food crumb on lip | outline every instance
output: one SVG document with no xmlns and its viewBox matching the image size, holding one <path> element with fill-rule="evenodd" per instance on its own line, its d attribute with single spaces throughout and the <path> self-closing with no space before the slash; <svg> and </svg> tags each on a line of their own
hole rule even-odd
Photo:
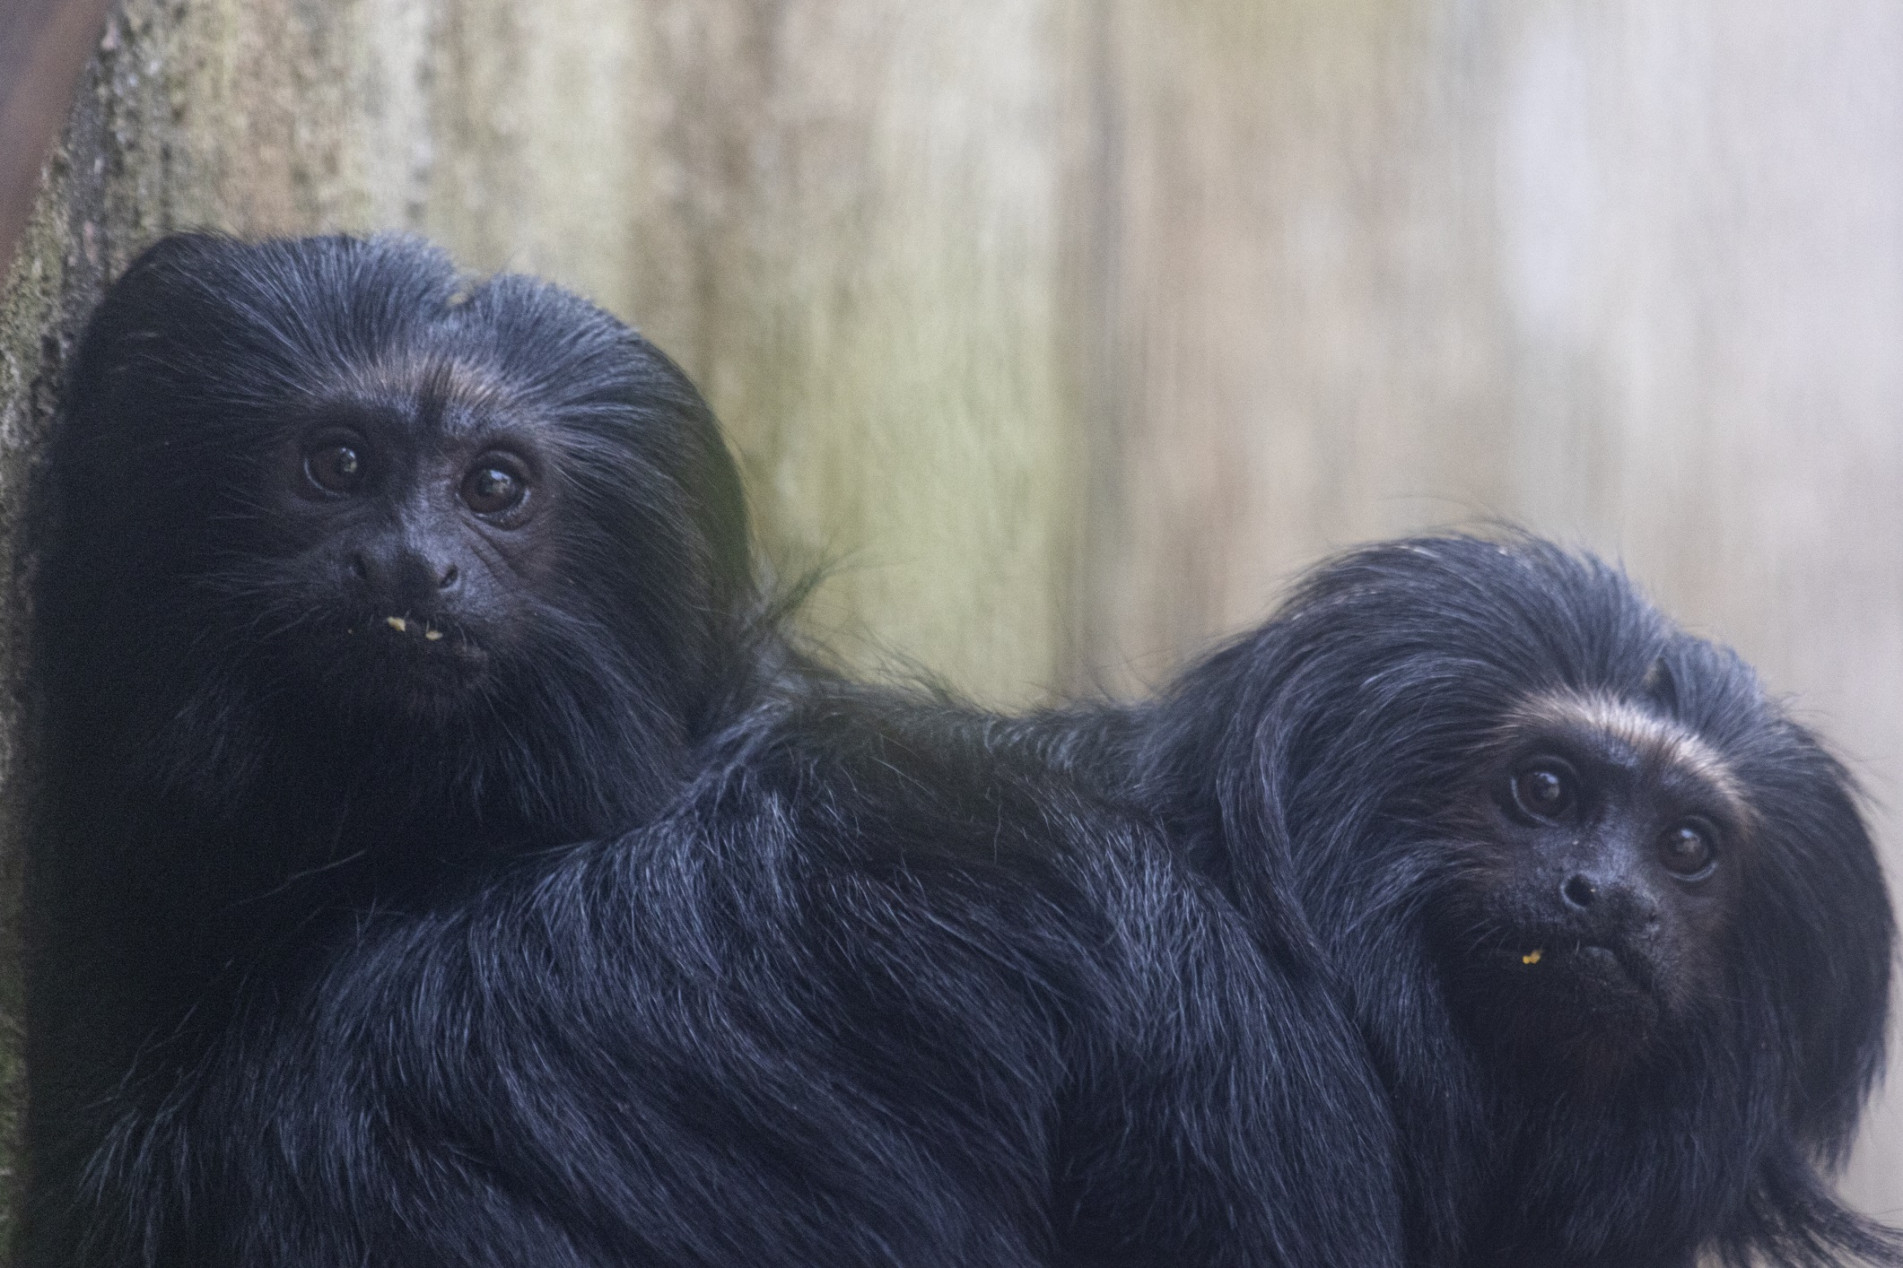
<svg viewBox="0 0 1903 1268">
<path fill-rule="evenodd" d="M 1530 965 L 1538 963 L 1542 957 L 1543 953 L 1543 949 L 1539 948 L 1535 948 L 1521 957 L 1521 961 L 1523 965 Z"/>
</svg>

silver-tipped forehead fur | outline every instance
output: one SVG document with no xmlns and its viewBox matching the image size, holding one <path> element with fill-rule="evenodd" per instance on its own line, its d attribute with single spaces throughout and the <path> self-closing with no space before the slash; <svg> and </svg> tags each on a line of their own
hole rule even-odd
<svg viewBox="0 0 1903 1268">
<path fill-rule="evenodd" d="M 1674 718 L 1659 715 L 1640 704 L 1607 693 L 1558 690 L 1531 695 L 1507 716 L 1509 731 L 1531 727 L 1596 730 L 1630 749 L 1648 766 L 1676 768 L 1704 782 L 1725 799 L 1741 823 L 1751 818 L 1750 802 L 1728 759 L 1704 737 Z"/>
</svg>

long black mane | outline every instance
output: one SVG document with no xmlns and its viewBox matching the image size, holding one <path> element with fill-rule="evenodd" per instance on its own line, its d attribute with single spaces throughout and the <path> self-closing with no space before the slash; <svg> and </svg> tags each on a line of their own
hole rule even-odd
<svg viewBox="0 0 1903 1268">
<path fill-rule="evenodd" d="M 1729 1263 L 1827 1264 L 1848 1253 L 1896 1263 L 1896 1238 L 1839 1205 L 1823 1176 L 1843 1157 L 1882 1059 L 1894 927 L 1883 879 L 1847 772 L 1773 701 L 1735 653 L 1675 628 L 1617 569 L 1537 540 L 1451 537 L 1398 541 L 1351 552 L 1314 570 L 1270 623 L 1194 668 L 1163 703 L 1125 718 L 1112 737 L 1141 773 L 1142 800 L 1165 809 L 1177 837 L 1245 910 L 1279 918 L 1291 886 L 1382 1066 L 1405 1141 L 1415 1253 L 1433 1263 L 1688 1264 L 1702 1247 Z M 1490 730 L 1521 700 L 1544 689 L 1630 700 L 1703 736 L 1738 776 L 1759 819 L 1742 904 L 1723 941 L 1728 990 L 1603 1097 L 1558 1093 L 1536 1070 L 1500 1064 L 1461 1022 L 1424 919 L 1458 879 L 1446 816 Z"/>
</svg>

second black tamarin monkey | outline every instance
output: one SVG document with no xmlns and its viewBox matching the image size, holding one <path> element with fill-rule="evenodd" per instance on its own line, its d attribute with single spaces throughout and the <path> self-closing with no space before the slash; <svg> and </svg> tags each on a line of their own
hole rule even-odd
<svg viewBox="0 0 1903 1268">
<path fill-rule="evenodd" d="M 1186 855 L 1273 930 L 1293 890 L 1380 1065 L 1405 1144 L 1412 1258 L 1471 1268 L 1687 1268 L 1699 1258 L 1820 1268 L 1853 1257 L 1903 1263 L 1898 1236 L 1840 1206 L 1825 1177 L 1844 1154 L 1882 1056 L 1894 926 L 1886 889 L 1846 771 L 1771 699 L 1736 654 L 1678 629 L 1613 568 L 1533 539 L 1453 537 L 1397 541 L 1350 552 L 1316 569 L 1272 621 L 1196 667 L 1157 705 L 1061 718 L 1032 730 L 1064 763 L 1161 809 Z"/>
<path fill-rule="evenodd" d="M 467 291 L 439 256 L 415 245 L 333 239 L 251 246 L 193 237 L 160 244 L 113 289 L 83 346 L 56 463 L 63 499 L 43 588 L 53 792 L 33 860 L 33 1206 L 22 1244 L 31 1265 L 865 1264 L 1382 1264 L 1398 1260 L 1397 1196 L 1389 1127 L 1361 1044 L 1318 972 L 1296 922 L 1248 928 L 1152 829 L 941 702 L 842 684 L 799 663 L 752 615 L 737 486 L 700 400 L 666 361 L 598 311 L 545 286 L 507 277 Z"/>
</svg>

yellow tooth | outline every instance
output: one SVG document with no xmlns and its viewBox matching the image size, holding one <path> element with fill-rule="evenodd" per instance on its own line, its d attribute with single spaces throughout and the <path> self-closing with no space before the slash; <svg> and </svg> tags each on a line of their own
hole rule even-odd
<svg viewBox="0 0 1903 1268">
<path fill-rule="evenodd" d="M 425 639 L 429 641 L 437 641 L 442 639 L 443 635 L 441 631 L 433 629 L 426 629 L 424 635 Z"/>
<path fill-rule="evenodd" d="M 1537 948 L 1522 956 L 1522 963 L 1526 965 L 1531 965 L 1539 962 L 1543 954 L 1543 950 Z"/>
<path fill-rule="evenodd" d="M 407 628 L 407 622 L 405 618 L 394 616 L 385 618 L 387 624 L 399 633 L 406 632 Z"/>
</svg>

